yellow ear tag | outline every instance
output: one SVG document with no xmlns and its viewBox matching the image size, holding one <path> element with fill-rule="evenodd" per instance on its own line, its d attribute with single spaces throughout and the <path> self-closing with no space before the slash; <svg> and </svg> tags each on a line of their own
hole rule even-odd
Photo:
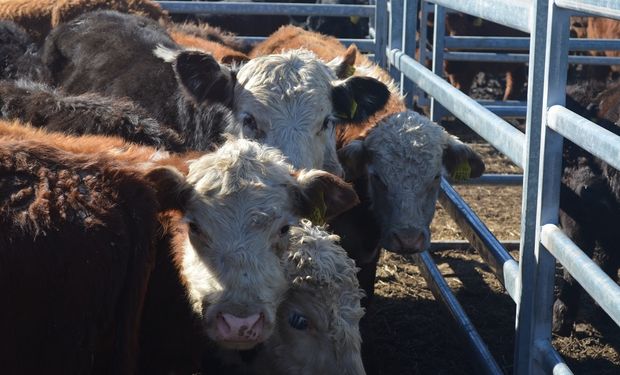
<svg viewBox="0 0 620 375">
<path fill-rule="evenodd" d="M 350 118 L 354 118 L 355 114 L 356 114 L 357 108 L 358 106 L 356 101 L 354 99 L 351 104 L 351 107 Z"/>
<path fill-rule="evenodd" d="M 354 75 L 356 69 L 355 68 L 353 65 L 348 65 L 345 72 L 346 76 L 344 77 L 346 78 L 350 77 Z"/>
<path fill-rule="evenodd" d="M 457 181 L 461 181 L 469 179 L 471 175 L 471 168 L 468 162 L 466 160 L 458 165 L 457 166 L 451 176 L 452 180 Z"/>
<path fill-rule="evenodd" d="M 349 18 L 352 24 L 353 23 L 355 25 L 359 22 L 360 18 L 359 16 L 350 16 Z"/>
<path fill-rule="evenodd" d="M 320 200 L 314 203 L 317 203 L 311 214 L 308 218 L 314 225 L 324 225 L 326 222 L 326 213 L 327 209 L 326 205 L 324 201 L 323 193 L 321 193 L 319 199 Z"/>
</svg>

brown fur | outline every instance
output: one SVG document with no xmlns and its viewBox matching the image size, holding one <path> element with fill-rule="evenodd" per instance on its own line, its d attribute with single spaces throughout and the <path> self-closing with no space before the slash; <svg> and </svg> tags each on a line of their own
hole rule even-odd
<svg viewBox="0 0 620 375">
<path fill-rule="evenodd" d="M 252 46 L 244 41 L 238 38 L 237 35 L 205 23 L 193 24 L 195 23 L 185 23 L 181 24 L 169 24 L 169 31 L 177 31 L 189 35 L 201 38 L 205 40 L 212 41 L 247 55 L 250 51 Z"/>
<path fill-rule="evenodd" d="M 219 62 L 228 64 L 237 63 L 241 63 L 249 61 L 249 57 L 243 53 L 235 50 L 227 46 L 214 41 L 204 39 L 200 37 L 188 34 L 175 30 L 169 30 L 171 36 L 174 41 L 185 48 L 197 49 L 211 54 Z"/>
<path fill-rule="evenodd" d="M 158 4 L 150 0 L 26 0 L 13 0 L 0 3 L 0 19 L 12 20 L 27 30 L 36 43 L 41 44 L 51 29 L 80 15 L 87 12 L 100 9 L 108 9 L 137 14 L 157 20 L 168 21 L 168 14 Z"/>
<path fill-rule="evenodd" d="M 259 56 L 277 53 L 293 49 L 304 48 L 313 52 L 320 58 L 327 62 L 337 58 L 347 58 L 353 51 L 349 50 L 335 38 L 306 30 L 293 26 L 283 26 L 266 40 L 256 45 L 250 54 L 251 58 Z M 337 126 L 337 148 L 341 147 L 352 140 L 361 138 L 384 117 L 394 113 L 405 111 L 406 106 L 401 96 L 394 85 L 389 73 L 379 67 L 354 48 L 355 59 L 347 59 L 355 62 L 356 71 L 353 75 L 360 76 L 364 75 L 359 66 L 368 66 L 373 72 L 373 76 L 388 86 L 391 92 L 390 98 L 385 106 L 361 124 L 346 124 Z"/>
<path fill-rule="evenodd" d="M 123 160 L 118 160 L 105 153 L 91 154 L 94 138 L 82 143 L 77 139 L 64 136 L 44 137 L 44 133 L 14 124 L 0 122 L 0 290 L 10 303 L 0 310 L 0 362 L 5 373 L 118 373 L 129 374 L 135 371 L 138 347 L 138 330 L 144 297 L 155 254 L 153 245 L 157 224 L 156 216 L 157 204 L 152 186 L 143 177 L 142 173 Z M 81 151 L 75 154 L 66 149 Z"/>
</svg>

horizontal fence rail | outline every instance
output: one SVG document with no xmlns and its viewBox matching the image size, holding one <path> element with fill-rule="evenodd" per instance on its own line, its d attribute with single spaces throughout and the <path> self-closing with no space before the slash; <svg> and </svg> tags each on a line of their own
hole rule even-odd
<svg viewBox="0 0 620 375">
<path fill-rule="evenodd" d="M 217 2 L 169 1 L 157 1 L 166 10 L 172 13 L 183 14 L 219 14 L 272 15 L 295 15 L 326 16 L 345 17 L 354 16 L 367 17 L 374 16 L 376 7 L 368 5 L 345 5 L 323 4 L 307 4 L 273 3 L 264 2 L 258 3 L 237 3 Z"/>
<path fill-rule="evenodd" d="M 425 67 L 399 50 L 391 50 L 388 54 L 389 62 L 415 82 L 417 86 L 434 97 L 446 108 L 496 148 L 511 159 L 518 166 L 523 167 L 523 150 L 525 138 L 522 133 L 504 120 L 489 111 L 465 94 L 456 89 L 444 80 L 434 74 Z"/>
<path fill-rule="evenodd" d="M 453 10 L 465 13 L 491 21 L 522 31 L 530 33 L 530 1 L 526 0 L 471 0 L 465 1 L 443 0 L 432 0 L 431 2 L 438 5 L 444 6 Z"/>
<path fill-rule="evenodd" d="M 541 242 L 570 273 L 579 283 L 597 302 L 602 309 L 620 326 L 620 286 L 604 272 L 599 267 L 596 263 L 577 246 L 557 226 L 550 224 L 542 226 L 541 235 Z"/>
</svg>

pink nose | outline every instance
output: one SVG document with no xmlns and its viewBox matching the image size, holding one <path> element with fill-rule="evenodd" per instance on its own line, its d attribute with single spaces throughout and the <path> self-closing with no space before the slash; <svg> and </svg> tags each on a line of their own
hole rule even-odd
<svg viewBox="0 0 620 375">
<path fill-rule="evenodd" d="M 226 313 L 217 313 L 217 335 L 219 340 L 242 342 L 260 341 L 263 331 L 264 321 L 264 317 L 263 313 L 250 315 L 250 316 L 242 318 Z"/>
</svg>

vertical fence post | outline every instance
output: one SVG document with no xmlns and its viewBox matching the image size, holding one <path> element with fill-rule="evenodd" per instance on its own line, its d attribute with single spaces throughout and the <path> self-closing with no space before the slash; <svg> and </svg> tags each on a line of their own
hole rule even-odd
<svg viewBox="0 0 620 375">
<path fill-rule="evenodd" d="M 419 34 L 419 41 L 418 46 L 419 56 L 418 56 L 420 64 L 426 67 L 427 65 L 427 58 L 428 54 L 427 50 L 428 40 L 428 20 L 429 10 L 431 9 L 432 5 L 428 3 L 424 0 L 421 0 L 420 3 L 421 15 L 419 21 L 420 21 Z M 420 96 L 418 98 L 418 105 L 422 107 L 427 107 L 429 104 L 428 95 L 424 92 L 420 92 Z"/>
<path fill-rule="evenodd" d="M 388 29 L 387 4 L 387 0 L 376 0 L 375 17 L 375 62 L 383 68 L 387 70 L 387 58 L 386 51 L 388 40 Z"/>
<path fill-rule="evenodd" d="M 446 10 L 443 6 L 435 5 L 434 14 L 433 50 L 432 65 L 432 69 L 433 73 L 443 78 L 444 50 L 445 24 Z M 430 107 L 430 116 L 431 120 L 437 122 L 441 120 L 441 118 L 445 112 L 445 109 L 433 98 L 431 98 Z"/>
<path fill-rule="evenodd" d="M 402 46 L 401 48 L 404 53 L 415 58 L 416 54 L 417 31 L 418 17 L 418 6 L 421 0 L 405 0 L 403 12 L 403 29 Z M 405 77 L 404 74 L 401 74 L 401 82 L 403 83 L 401 87 L 401 94 L 403 95 L 407 94 L 406 101 L 407 106 L 413 107 L 416 95 L 419 98 L 423 93 L 414 85 L 413 81 Z"/>
<path fill-rule="evenodd" d="M 517 307 L 514 375 L 545 374 L 552 370 L 544 363 L 550 350 L 555 259 L 540 243 L 540 229 L 542 225 L 558 222 L 558 215 L 562 150 L 562 137 L 546 127 L 547 108 L 551 105 L 564 103 L 567 68 L 569 26 L 567 12 L 556 10 L 552 0 L 540 0 L 532 3 L 531 13 L 536 15 L 531 26 L 527 116 L 526 129 L 527 142 L 524 155 L 527 159 L 524 175 L 520 260 L 520 271 Z"/>
<path fill-rule="evenodd" d="M 403 20 L 404 0 L 390 0 L 389 25 L 389 49 L 402 49 L 403 43 Z M 397 84 L 402 88 L 403 86 L 403 77 L 401 72 L 393 66 L 387 62 L 390 66 L 390 74 Z"/>
</svg>

